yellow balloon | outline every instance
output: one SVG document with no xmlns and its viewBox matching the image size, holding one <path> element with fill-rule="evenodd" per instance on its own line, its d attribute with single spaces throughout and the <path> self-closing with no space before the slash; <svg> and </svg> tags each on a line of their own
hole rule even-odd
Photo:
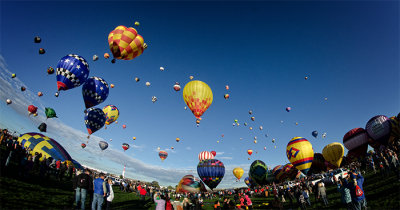
<svg viewBox="0 0 400 210">
<path fill-rule="evenodd" d="M 288 159 L 297 169 L 301 171 L 306 175 L 308 171 L 312 164 L 314 153 L 311 143 L 306 139 L 302 137 L 294 137 L 294 138 L 290 140 L 287 146 L 286 153 Z"/>
<path fill-rule="evenodd" d="M 117 107 L 113 105 L 108 105 L 103 108 L 103 112 L 104 112 L 106 116 L 106 120 L 105 124 L 108 125 L 109 125 L 118 119 L 119 115 L 119 111 Z"/>
<path fill-rule="evenodd" d="M 335 142 L 330 144 L 329 144 L 324 147 L 322 153 L 324 159 L 333 165 L 337 167 L 340 167 L 341 162 L 344 155 L 344 148 L 342 144 L 337 142 Z"/>
<path fill-rule="evenodd" d="M 244 170 L 242 168 L 238 167 L 233 169 L 233 173 L 236 178 L 240 180 L 240 179 L 244 173 Z"/>
<path fill-rule="evenodd" d="M 183 91 L 183 98 L 185 102 L 195 116 L 195 117 L 199 119 L 212 103 L 213 99 L 213 94 L 211 88 L 205 83 L 201 81 L 195 80 L 186 84 Z"/>
</svg>

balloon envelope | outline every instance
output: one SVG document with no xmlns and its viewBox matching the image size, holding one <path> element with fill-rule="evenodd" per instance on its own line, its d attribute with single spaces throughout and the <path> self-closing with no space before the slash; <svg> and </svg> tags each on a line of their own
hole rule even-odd
<svg viewBox="0 0 400 210">
<path fill-rule="evenodd" d="M 104 150 L 108 148 L 108 143 L 104 141 L 100 141 L 99 144 L 99 148 L 100 146 L 101 150 Z"/>
<path fill-rule="evenodd" d="M 363 157 L 366 155 L 368 147 L 368 137 L 369 139 L 367 132 L 362 128 L 354 128 L 345 134 L 343 138 L 343 143 L 346 148 L 350 151 L 354 152 L 354 155 L 355 153 L 357 157 Z"/>
<path fill-rule="evenodd" d="M 312 164 L 314 153 L 311 143 L 306 139 L 302 137 L 295 137 L 291 140 L 290 140 L 287 146 L 286 150 L 286 154 L 288 158 L 288 159 L 293 165 L 294 166 L 305 174 L 307 174 L 308 171 Z"/>
<path fill-rule="evenodd" d="M 70 54 L 65 56 L 58 62 L 56 71 L 57 75 L 57 85 L 58 91 L 71 89 L 79 86 L 85 83 L 89 75 L 89 66 L 86 60 L 82 57 L 78 55 L 74 54 Z"/>
<path fill-rule="evenodd" d="M 117 107 L 113 105 L 108 105 L 103 108 L 103 111 L 106 117 L 106 121 L 105 124 L 108 125 L 109 125 L 117 120 L 119 116 L 119 111 Z"/>
<path fill-rule="evenodd" d="M 32 150 L 33 154 L 37 152 L 40 153 L 47 158 L 51 157 L 56 160 L 60 160 L 63 162 L 68 160 L 70 161 L 72 160 L 70 156 L 66 150 L 56 141 L 53 139 L 39 133 L 37 133 L 31 132 L 33 133 L 29 133 L 21 134 L 17 141 L 24 147 L 28 147 Z"/>
<path fill-rule="evenodd" d="M 86 125 L 87 130 L 89 134 L 89 135 L 95 132 L 103 127 L 105 123 L 106 119 L 104 112 L 101 109 L 92 107 L 88 109 L 87 110 L 87 111 L 84 118 L 84 121 Z"/>
<path fill-rule="evenodd" d="M 110 32 L 108 39 L 109 47 L 115 59 L 126 60 L 131 60 L 138 56 L 142 54 L 144 50 L 144 41 L 143 37 L 139 35 L 135 29 L 131 27 L 126 27 L 121 25 L 116 27 L 113 31 Z"/>
<path fill-rule="evenodd" d="M 47 118 L 52 118 L 56 117 L 57 119 L 57 116 L 55 110 L 52 108 L 46 107 L 45 109 L 45 113 Z"/>
<path fill-rule="evenodd" d="M 256 160 L 251 164 L 249 172 L 249 177 L 257 183 L 257 184 L 262 185 L 263 185 L 267 175 L 267 167 L 265 163 L 263 161 L 259 160 Z"/>
<path fill-rule="evenodd" d="M 214 159 L 214 155 L 210 152 L 206 151 L 201 151 L 203 152 L 200 152 L 198 156 L 200 162 L 201 161 L 209 159 Z"/>
<path fill-rule="evenodd" d="M 41 123 L 38 127 L 38 129 L 42 132 L 46 132 L 47 131 L 47 127 L 46 123 Z"/>
<path fill-rule="evenodd" d="M 322 154 L 325 160 L 336 167 L 340 167 L 341 162 L 344 155 L 344 148 L 342 144 L 337 142 L 335 142 L 325 146 L 323 149 Z"/>
<path fill-rule="evenodd" d="M 244 172 L 244 170 L 242 168 L 238 167 L 236 168 L 234 168 L 233 171 L 234 176 L 235 176 L 239 181 L 242 176 Z"/>
<path fill-rule="evenodd" d="M 313 137 L 317 138 L 318 134 L 318 132 L 317 131 L 313 131 L 312 134 Z"/>
<path fill-rule="evenodd" d="M 225 172 L 225 168 L 223 163 L 221 161 L 214 159 L 210 159 L 199 162 L 197 169 L 198 174 L 201 179 L 211 190 L 218 186 L 224 176 Z"/>
<path fill-rule="evenodd" d="M 165 151 L 160 151 L 159 154 L 160 159 L 163 161 L 168 157 L 168 153 Z"/>
<path fill-rule="evenodd" d="M 195 80 L 196 81 L 191 81 L 185 85 L 184 89 L 183 90 L 183 98 L 185 102 L 195 116 L 195 117 L 199 119 L 212 103 L 213 99 L 213 94 L 210 87 L 205 83 L 201 81 Z"/>
<path fill-rule="evenodd" d="M 176 191 L 178 193 L 192 193 L 205 192 L 207 191 L 203 183 L 197 178 L 192 175 L 187 175 L 183 177 L 178 184 Z"/>
<path fill-rule="evenodd" d="M 109 92 L 109 87 L 107 82 L 101 78 L 99 77 L 92 77 L 88 78 L 84 85 L 82 87 L 82 93 L 84 101 L 86 108 L 89 108 L 97 105 L 101 103 L 107 99 Z"/>
<path fill-rule="evenodd" d="M 385 145 L 387 146 L 390 135 L 391 130 L 391 126 L 389 118 L 383 115 L 379 115 L 372 118 L 367 122 L 365 131 L 366 130 L 368 134 L 373 140 Z"/>
</svg>

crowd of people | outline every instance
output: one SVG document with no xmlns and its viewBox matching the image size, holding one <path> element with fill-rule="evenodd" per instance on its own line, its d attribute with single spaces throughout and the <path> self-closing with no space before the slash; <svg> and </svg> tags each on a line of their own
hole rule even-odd
<svg viewBox="0 0 400 210">
<path fill-rule="evenodd" d="M 268 185 L 210 192 L 188 193 L 177 193 L 174 189 L 162 188 L 143 182 L 124 179 L 119 182 L 119 191 L 137 194 L 143 202 L 154 202 L 157 210 L 181 210 L 202 209 L 207 203 L 205 201 L 213 200 L 212 204 L 215 209 L 253 209 L 252 198 L 274 197 L 274 201 L 270 205 L 277 208 L 297 208 L 306 209 L 310 207 L 315 208 L 316 203 L 322 207 L 329 207 L 330 201 L 325 185 L 335 185 L 342 201 L 341 207 L 353 210 L 367 209 L 367 202 L 363 186 L 364 182 L 363 174 L 367 172 L 373 173 L 383 178 L 396 174 L 398 182 L 400 179 L 400 164 L 397 154 L 400 149 L 396 146 L 369 153 L 366 158 L 353 161 L 344 168 L 348 172 L 346 176 L 332 176 L 332 182 L 320 181 L 314 183 L 312 175 L 298 180 L 294 184 L 282 183 L 273 183 Z M 116 184 L 113 177 L 107 177 L 105 173 L 100 173 L 86 169 L 75 169 L 72 164 L 68 164 L 36 152 L 22 146 L 17 140 L 17 136 L 11 134 L 5 129 L 0 131 L 0 149 L 1 175 L 25 180 L 34 177 L 43 180 L 54 179 L 60 181 L 72 181 L 75 192 L 74 208 L 86 209 L 88 202 L 92 210 L 111 209 L 115 194 L 112 186 Z M 310 200 L 313 195 L 315 199 L 313 204 Z"/>
</svg>

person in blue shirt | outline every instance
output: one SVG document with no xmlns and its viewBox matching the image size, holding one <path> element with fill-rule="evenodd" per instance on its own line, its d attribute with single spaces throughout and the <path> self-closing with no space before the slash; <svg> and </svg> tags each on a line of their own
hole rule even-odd
<svg viewBox="0 0 400 210">
<path fill-rule="evenodd" d="M 356 170 L 352 170 L 347 177 L 348 178 L 343 181 L 344 186 L 350 189 L 351 197 L 353 202 L 353 206 L 355 210 L 361 210 L 363 206 L 366 210 L 367 204 L 363 188 L 364 177 L 359 173 L 358 174 Z M 351 181 L 348 181 L 349 177 Z"/>
<path fill-rule="evenodd" d="M 99 178 L 95 179 L 94 182 L 94 190 L 92 206 L 92 210 L 96 210 L 96 203 L 97 205 L 97 210 L 101 210 L 102 209 L 102 205 L 104 201 L 104 196 L 105 198 L 107 194 L 107 190 L 106 183 L 104 180 L 105 176 L 103 173 L 100 173 Z"/>
</svg>

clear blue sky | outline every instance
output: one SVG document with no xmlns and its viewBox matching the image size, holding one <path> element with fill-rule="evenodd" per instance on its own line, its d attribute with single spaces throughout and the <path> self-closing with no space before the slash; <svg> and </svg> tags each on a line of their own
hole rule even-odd
<svg viewBox="0 0 400 210">
<path fill-rule="evenodd" d="M 41 103 L 56 110 L 61 122 L 75 129 L 86 132 L 83 120 L 84 105 L 80 87 L 61 93 L 59 98 L 53 97 L 57 87 L 55 75 L 47 76 L 46 70 L 49 65 L 55 67 L 60 58 L 71 53 L 79 54 L 89 61 L 91 76 L 98 76 L 115 85 L 106 101 L 97 107 L 101 108 L 108 104 L 116 105 L 121 113 L 118 123 L 96 132 L 96 136 L 113 141 L 109 143 L 115 148 L 122 150 L 121 144 L 125 142 L 138 147 L 127 150 L 126 154 L 152 166 L 164 168 L 195 169 L 198 163 L 197 154 L 204 150 L 221 152 L 216 158 L 221 157 L 225 165 L 231 166 L 249 164 L 256 159 L 261 159 L 270 167 L 287 162 L 285 151 L 287 141 L 296 136 L 302 136 L 310 140 L 316 152 L 321 152 L 325 145 L 332 142 L 342 142 L 343 135 L 352 128 L 363 127 L 370 118 L 379 114 L 393 116 L 399 112 L 399 5 L 398 1 L 278 2 L 93 2 L 7 2 L 1 2 L 1 52 L 10 70 L 34 92 L 42 91 Z M 110 53 L 107 41 L 108 34 L 118 25 L 133 26 L 135 21 L 139 21 L 138 33 L 142 35 L 149 47 L 142 55 L 130 61 L 118 61 L 114 64 L 102 57 L 105 52 Z M 200 127 L 196 128 L 194 115 L 188 110 L 184 110 L 183 92 L 175 92 L 172 87 L 176 81 L 181 83 L 182 89 L 191 76 L 208 84 L 213 91 L 214 101 L 204 115 Z M 68 143 L 75 145 L 76 150 L 70 152 L 77 161 L 84 162 L 86 157 L 79 145 L 87 139 L 69 139 Z M 166 148 L 175 147 L 163 164 L 159 158 L 155 148 Z M 116 168 L 121 171 L 122 166 L 95 160 L 96 164 L 104 168 Z M 248 122 L 248 126 L 232 127 L 235 118 L 241 123 Z M 22 117 L 16 116 L 7 124 L 18 124 Z M 33 36 L 40 36 L 43 43 L 33 44 Z M 246 149 L 253 149 L 254 153 L 249 162 Z M 46 54 L 38 55 L 39 47 L 46 48 Z M 253 109 L 254 123 L 250 119 L 248 109 Z M 317 130 L 319 134 L 317 139 L 311 136 L 312 130 Z M 101 56 L 97 62 L 91 61 L 94 54 Z M 231 94 L 229 101 L 222 98 L 225 93 Z M 153 95 L 159 99 L 155 104 L 150 101 Z M 88 147 L 98 148 L 97 143 L 89 143 Z M 293 107 L 289 114 L 284 110 L 287 106 Z M 276 150 L 271 142 L 272 138 L 276 139 Z M 136 84 L 133 77 L 138 77 L 142 80 Z M 252 143 L 255 135 L 258 139 L 258 144 Z M 175 137 L 180 137 L 182 141 L 176 144 Z M 146 81 L 152 82 L 150 87 L 145 86 Z M 231 90 L 225 91 L 225 85 L 229 85 Z M 261 125 L 265 128 L 262 132 L 257 128 Z M 320 138 L 325 131 L 328 137 Z M 160 66 L 165 68 L 164 73 L 159 70 Z M 122 124 L 127 124 L 127 129 L 122 129 Z"/>
</svg>

